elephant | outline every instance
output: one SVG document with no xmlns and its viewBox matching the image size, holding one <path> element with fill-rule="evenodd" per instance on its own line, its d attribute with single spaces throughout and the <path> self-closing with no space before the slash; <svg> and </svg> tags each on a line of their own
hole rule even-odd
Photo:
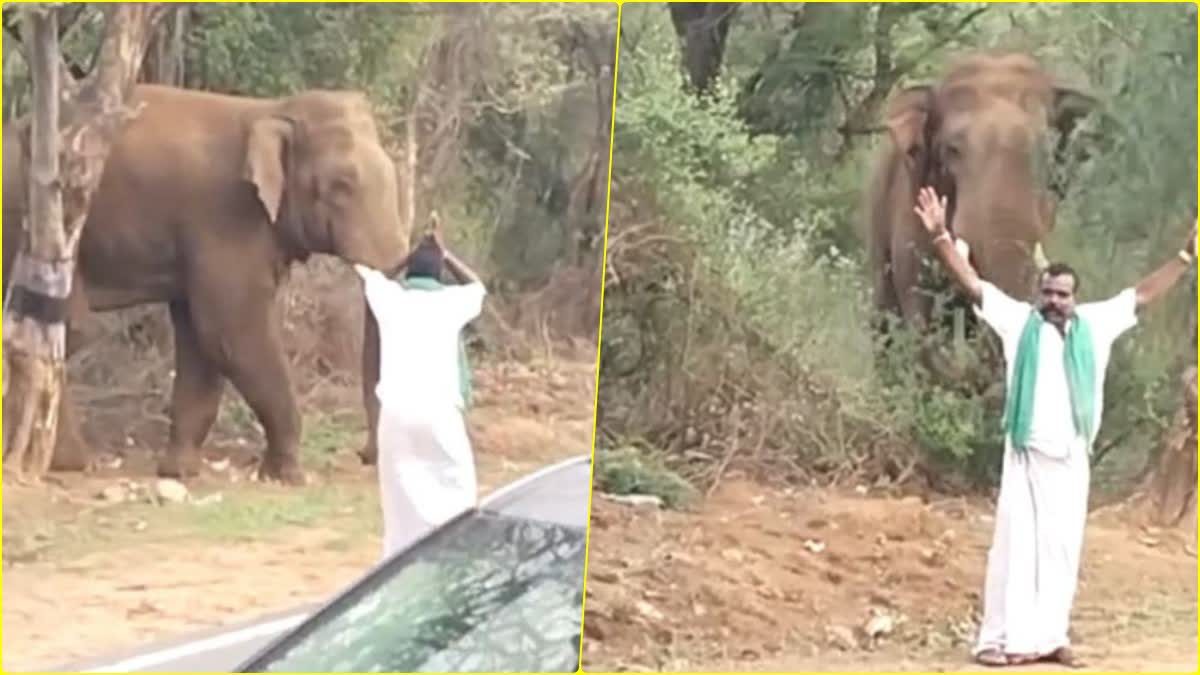
<svg viewBox="0 0 1200 675">
<path fill-rule="evenodd" d="M 280 98 L 252 98 L 140 83 L 132 91 L 130 103 L 142 110 L 117 133 L 86 217 L 68 304 L 68 355 L 80 347 L 79 323 L 89 311 L 102 312 L 151 303 L 166 303 L 173 329 L 175 364 L 168 445 L 156 468 L 159 475 L 183 479 L 196 475 L 201 467 L 199 451 L 216 419 L 226 379 L 242 395 L 264 429 L 267 446 L 259 468 L 260 477 L 295 485 L 306 481 L 298 456 L 302 423 L 283 348 L 276 298 L 291 266 L 319 253 L 380 269 L 394 269 L 406 254 L 409 236 L 402 218 L 395 165 L 383 149 L 367 96 L 355 91 L 311 90 Z M 21 145 L 28 147 L 28 126 L 21 120 L 4 134 L 21 142 L 4 144 L 4 288 L 7 295 L 11 265 L 27 238 L 22 230 L 26 182 L 9 176 L 9 167 L 22 167 Z M 69 403 L 64 395 L 54 470 L 80 470 L 87 464 Z M 363 393 L 369 419 L 379 416 L 373 390 L 378 377 L 378 330 L 369 311 L 364 313 Z"/>
<path fill-rule="evenodd" d="M 1033 57 L 1022 53 L 981 53 L 967 55 L 952 63 L 938 83 L 902 88 L 888 103 L 884 126 L 889 137 L 877 160 L 866 193 L 865 207 L 874 308 L 885 315 L 897 316 L 910 327 L 923 330 L 931 319 L 932 301 L 920 288 L 921 269 L 931 255 L 931 240 L 913 212 L 919 187 L 930 185 L 947 198 L 948 228 L 969 246 L 971 261 L 981 276 L 1016 298 L 1030 296 L 1043 254 L 1040 245 L 1055 226 L 1056 190 L 1044 169 L 1065 151 L 1072 132 L 1097 105 L 1093 96 L 1057 82 Z M 1051 147 L 1051 129 L 1059 132 L 1057 146 Z"/>
</svg>

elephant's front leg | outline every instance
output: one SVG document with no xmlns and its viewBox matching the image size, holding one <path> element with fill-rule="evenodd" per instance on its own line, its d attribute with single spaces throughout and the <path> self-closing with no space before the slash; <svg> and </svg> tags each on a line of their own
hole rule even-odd
<svg viewBox="0 0 1200 675">
<path fill-rule="evenodd" d="M 226 335 L 228 360 L 227 375 L 253 411 L 262 425 L 267 439 L 267 447 L 259 472 L 261 478 L 293 485 L 303 485 L 306 479 L 298 458 L 302 422 L 292 385 L 277 322 L 272 311 L 265 311 L 249 321 L 243 320 L 237 331 Z"/>
<path fill-rule="evenodd" d="M 225 381 L 217 366 L 206 353 L 195 327 L 189 304 L 185 302 L 174 302 L 169 306 L 173 326 L 176 365 L 171 404 L 171 426 L 169 443 L 166 455 L 159 461 L 158 475 L 182 479 L 197 475 L 201 469 L 200 450 L 217 418 Z"/>
<path fill-rule="evenodd" d="M 922 333 L 925 329 L 931 307 L 930 299 L 921 292 L 920 283 L 920 275 L 922 260 L 922 254 L 910 228 L 899 230 L 894 236 L 891 251 L 891 271 L 896 297 L 902 316 L 909 326 Z"/>
<path fill-rule="evenodd" d="M 918 338 L 917 358 L 924 367 L 946 382 L 956 382 L 960 377 L 945 351 L 933 321 L 933 300 L 921 285 L 922 265 L 927 254 L 933 264 L 941 264 L 932 260 L 933 253 L 925 251 L 913 240 L 898 244 L 894 252 L 895 258 L 894 271 L 901 310 L 906 322 L 915 332 Z"/>
</svg>

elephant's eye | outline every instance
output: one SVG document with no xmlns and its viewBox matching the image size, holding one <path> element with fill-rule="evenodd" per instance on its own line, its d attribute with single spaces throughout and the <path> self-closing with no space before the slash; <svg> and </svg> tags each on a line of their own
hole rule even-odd
<svg viewBox="0 0 1200 675">
<path fill-rule="evenodd" d="M 345 200 L 353 197 L 355 186 L 355 182 L 352 177 L 345 175 L 338 175 L 329 180 L 328 187 L 330 195 L 334 200 Z"/>
<path fill-rule="evenodd" d="M 1042 138 L 1035 146 L 1031 154 L 1031 159 L 1032 169 L 1036 180 L 1045 185 L 1049 185 L 1056 179 L 1054 168 L 1052 151 L 1049 145 Z"/>
</svg>

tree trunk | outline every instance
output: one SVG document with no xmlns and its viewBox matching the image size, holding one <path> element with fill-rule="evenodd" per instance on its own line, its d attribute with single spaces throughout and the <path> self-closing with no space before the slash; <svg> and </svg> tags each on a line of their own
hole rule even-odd
<svg viewBox="0 0 1200 675">
<path fill-rule="evenodd" d="M 738 7 L 738 3 L 722 2 L 705 2 L 699 3 L 675 2 L 669 4 L 668 9 L 680 44 L 683 69 L 687 75 L 690 86 L 699 92 L 707 92 L 720 72 L 726 45 L 726 40 Z"/>
<path fill-rule="evenodd" d="M 10 422 L 4 429 L 4 474 L 22 481 L 27 475 L 36 477 L 48 472 L 56 441 L 58 404 L 61 394 L 65 348 L 65 310 L 73 268 L 63 225 L 62 190 L 59 180 L 59 124 L 60 57 L 56 13 L 35 11 L 25 17 L 25 34 L 29 41 L 28 53 L 33 83 L 33 112 L 31 134 L 31 156 L 28 189 L 31 219 L 29 257 L 17 257 L 11 296 L 6 307 L 4 326 L 5 367 L 4 406 Z"/>
<path fill-rule="evenodd" d="M 187 22 L 189 10 L 187 7 L 170 8 L 171 19 L 164 28 L 156 33 L 147 48 L 141 71 L 141 81 L 172 86 L 182 86 L 184 81 Z"/>
<path fill-rule="evenodd" d="M 578 172 L 568 180 L 568 198 L 565 217 L 573 246 L 567 258 L 573 267 L 584 268 L 596 265 L 601 256 L 603 243 L 610 137 L 612 127 L 613 83 L 616 37 L 615 32 L 600 31 L 593 34 L 585 34 L 578 39 L 583 50 L 588 54 L 589 78 L 592 84 L 595 121 L 587 152 Z"/>
<path fill-rule="evenodd" d="M 1191 529 L 1195 530 L 1197 503 L 1197 367 L 1188 368 L 1181 381 L 1184 389 L 1183 401 L 1166 435 L 1163 450 L 1158 459 L 1155 469 L 1151 472 L 1147 485 L 1153 506 L 1152 519 L 1156 525 L 1165 526 L 1190 525 Z"/>
<path fill-rule="evenodd" d="M 75 268 L 75 254 L 90 203 L 115 133 L 134 115 L 123 105 L 140 65 L 149 36 L 163 9 L 158 3 L 107 5 L 105 33 L 96 69 L 80 86 L 70 79 L 60 56 L 56 10 L 32 9 L 26 14 L 29 59 L 34 87 L 32 122 L 25 147 L 29 147 L 29 246 L 18 254 L 5 308 L 3 337 L 5 366 L 3 407 L 11 423 L 4 428 L 3 466 L 6 478 L 37 480 L 50 469 L 57 436 L 59 403 L 64 382 L 65 341 L 68 304 Z"/>
</svg>

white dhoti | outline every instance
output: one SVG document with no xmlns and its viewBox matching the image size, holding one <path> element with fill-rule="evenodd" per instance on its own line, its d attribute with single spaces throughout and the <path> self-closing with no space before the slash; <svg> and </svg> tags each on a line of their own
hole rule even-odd
<svg viewBox="0 0 1200 675">
<path fill-rule="evenodd" d="M 378 465 L 384 526 L 384 556 L 390 556 L 444 523 L 476 505 L 477 483 L 475 461 L 461 412 L 454 405 L 434 410 L 403 409 L 381 410 L 378 433 L 379 460 Z"/>
<path fill-rule="evenodd" d="M 1029 427 L 1029 451 L 1016 455 L 1007 441 L 994 533 L 987 565 L 983 619 L 975 654 L 992 648 L 1008 655 L 1044 656 L 1069 645 L 1068 628 L 1077 585 L 1087 513 L 1090 472 L 1088 442 L 1084 442 L 1075 427 L 1070 390 L 1065 367 L 1065 334 L 1046 322 L 1039 333 L 1033 416 Z M 1137 293 L 1132 287 L 1106 300 L 1076 305 L 1075 318 L 1086 320 L 1090 328 L 1096 372 L 1094 387 L 1095 432 L 1101 423 L 1105 374 L 1115 339 L 1136 324 Z M 989 282 L 981 282 L 981 303 L 976 311 L 1003 341 L 1006 364 L 1006 382 L 1011 385 L 1020 342 L 1034 306 L 1011 298 Z"/>
<path fill-rule="evenodd" d="M 392 281 L 377 271 L 356 265 L 356 270 L 363 279 L 365 295 L 380 330 L 380 377 L 375 392 L 381 407 L 377 431 L 379 474 L 384 531 L 384 556 L 389 556 L 477 504 L 476 463 L 464 423 L 459 352 L 462 327 L 480 313 L 486 289 L 478 282 L 427 290 L 414 290 Z"/>
<path fill-rule="evenodd" d="M 1044 655 L 1069 645 L 1068 629 L 1078 578 L 1087 513 L 1090 467 L 1086 450 L 1081 447 L 1055 458 L 1034 450 L 1018 455 L 1008 449 L 1005 458 L 992 545 L 988 556 L 983 619 L 975 654 L 991 648 L 1007 654 Z"/>
</svg>

